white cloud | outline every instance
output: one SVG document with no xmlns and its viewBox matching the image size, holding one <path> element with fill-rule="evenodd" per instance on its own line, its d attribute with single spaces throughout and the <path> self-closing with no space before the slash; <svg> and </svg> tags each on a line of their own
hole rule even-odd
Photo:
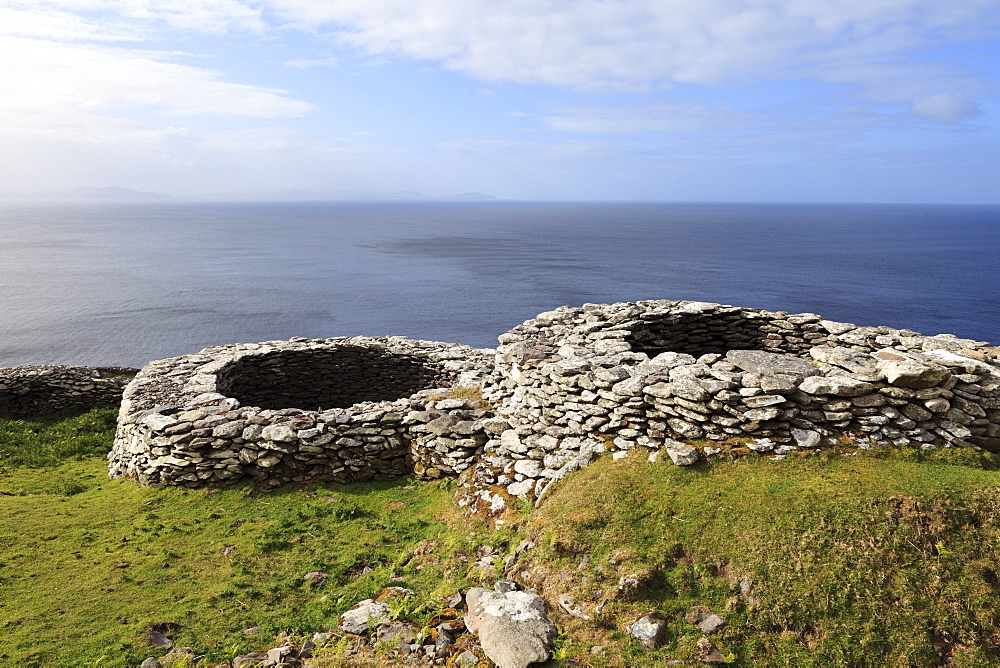
<svg viewBox="0 0 1000 668">
<path fill-rule="evenodd" d="M 978 104 L 964 96 L 944 94 L 937 94 L 917 97 L 911 105 L 911 113 L 917 116 L 938 120 L 951 123 L 979 116 L 983 112 Z"/>
<path fill-rule="evenodd" d="M 587 134 L 651 133 L 684 133 L 743 129 L 751 126 L 762 119 L 757 115 L 741 113 L 722 103 L 691 101 L 671 101 L 648 104 L 610 107 L 584 106 L 556 108 L 554 114 L 543 117 L 545 125 L 554 130 Z"/>
<path fill-rule="evenodd" d="M 333 56 L 316 59 L 301 59 L 284 62 L 284 66 L 295 69 L 307 69 L 317 67 L 336 67 L 339 63 L 339 59 Z"/>
<path fill-rule="evenodd" d="M 138 41 L 162 29 L 176 29 L 207 33 L 222 33 L 232 30 L 239 30 L 260 33 L 267 29 L 261 10 L 237 0 L 98 0 L 4 0 L 0 9 L 0 34 L 63 40 L 114 41 Z"/>
<path fill-rule="evenodd" d="M 176 116 L 205 115 L 269 118 L 301 115 L 311 110 L 311 105 L 287 97 L 284 92 L 222 81 L 218 72 L 176 63 L 168 60 L 172 54 L 86 44 L 66 44 L 13 37 L 0 37 L 0 114 L 14 110 L 32 110 L 43 113 L 58 109 L 92 111 L 126 108 L 145 108 Z"/>
<path fill-rule="evenodd" d="M 482 80 L 548 84 L 590 91 L 643 91 L 683 83 L 723 87 L 767 80 L 817 81 L 852 86 L 867 99 L 910 105 L 919 116 L 929 103 L 919 101 L 940 96 L 973 98 L 997 93 L 995 88 L 961 67 L 914 55 L 922 50 L 978 38 L 996 38 L 1000 30 L 1000 0 L 872 0 L 841 2 L 826 0 L 582 0 L 510 0 L 502 3 L 486 0 L 263 0 L 270 8 L 299 26 L 333 35 L 342 43 L 370 55 L 392 55 L 437 62 Z M 960 118 L 963 114 L 938 112 L 936 118 Z"/>
</svg>

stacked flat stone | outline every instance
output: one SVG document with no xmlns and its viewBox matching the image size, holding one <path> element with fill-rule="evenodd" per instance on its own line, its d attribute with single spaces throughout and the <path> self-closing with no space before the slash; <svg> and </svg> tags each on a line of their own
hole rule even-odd
<svg viewBox="0 0 1000 668">
<path fill-rule="evenodd" d="M 405 337 L 298 339 L 213 347 L 194 354 L 152 362 L 142 369 L 124 393 L 114 447 L 109 454 L 109 475 L 134 479 L 142 483 L 197 487 L 222 485 L 250 479 L 266 487 L 310 480 L 345 482 L 394 479 L 416 472 L 419 477 L 434 478 L 457 474 L 471 466 L 496 428 L 479 398 L 450 398 L 449 387 L 477 387 L 492 370 L 492 351 L 462 345 L 414 340 Z"/>
<path fill-rule="evenodd" d="M 87 409 L 100 406 L 114 406 L 121 400 L 123 388 L 137 370 L 119 367 L 93 367 L 42 365 L 0 368 L 0 416 L 16 418 L 42 415 L 72 409 Z"/>
<path fill-rule="evenodd" d="M 479 463 L 464 475 L 459 502 L 487 513 L 503 507 L 513 497 L 540 498 L 552 481 L 587 463 L 595 453 L 609 450 L 623 453 L 638 447 L 664 451 L 679 463 L 692 463 L 700 453 L 675 439 L 705 439 L 704 455 L 735 447 L 779 454 L 848 439 L 864 448 L 919 443 L 925 446 L 974 446 L 1000 452 L 1000 368 L 994 346 L 949 335 L 925 336 L 911 331 L 827 321 L 817 314 L 789 314 L 700 302 L 661 300 L 560 308 L 537 316 L 500 337 L 494 376 L 486 394 L 510 428 L 488 442 Z"/>
</svg>

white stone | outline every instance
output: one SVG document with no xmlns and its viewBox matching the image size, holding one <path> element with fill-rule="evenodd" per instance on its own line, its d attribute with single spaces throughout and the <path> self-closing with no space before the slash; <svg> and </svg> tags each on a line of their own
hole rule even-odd
<svg viewBox="0 0 1000 668">
<path fill-rule="evenodd" d="M 671 439 L 664 439 L 663 448 L 671 459 L 675 465 L 682 466 L 692 465 L 699 460 L 699 454 L 696 448 L 689 444 Z"/>
<path fill-rule="evenodd" d="M 535 483 L 535 479 L 528 478 L 524 480 L 510 484 L 507 488 L 507 492 L 511 495 L 517 497 L 524 496 L 533 490 Z"/>
</svg>

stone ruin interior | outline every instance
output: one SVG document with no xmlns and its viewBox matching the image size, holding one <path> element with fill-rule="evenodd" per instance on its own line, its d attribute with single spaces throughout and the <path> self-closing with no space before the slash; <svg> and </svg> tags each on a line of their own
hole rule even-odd
<svg viewBox="0 0 1000 668">
<path fill-rule="evenodd" d="M 235 360 L 218 372 L 218 392 L 236 398 L 243 405 L 272 409 L 295 408 L 320 411 L 335 408 L 347 408 L 359 403 L 391 401 L 409 396 L 423 389 L 450 384 L 451 375 L 416 356 L 391 353 L 358 346 L 316 350 L 283 350 L 248 356 Z"/>
<path fill-rule="evenodd" d="M 679 313 L 651 315 L 632 328 L 626 340 L 633 351 L 647 354 L 651 358 L 663 352 L 673 352 L 691 355 L 696 358 L 706 354 L 724 354 L 730 350 L 763 350 L 797 355 L 810 346 L 803 337 L 800 345 L 789 341 L 787 337 L 769 339 L 767 335 L 781 330 L 772 319 L 749 316 L 739 311 L 727 313 L 693 314 Z"/>
</svg>

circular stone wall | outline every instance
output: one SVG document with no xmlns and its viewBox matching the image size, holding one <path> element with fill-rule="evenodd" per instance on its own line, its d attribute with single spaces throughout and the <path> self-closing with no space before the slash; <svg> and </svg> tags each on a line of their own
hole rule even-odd
<svg viewBox="0 0 1000 668">
<path fill-rule="evenodd" d="M 372 338 L 358 337 L 311 340 L 299 339 L 208 348 L 199 353 L 149 363 L 125 389 L 114 447 L 108 457 L 111 477 L 129 477 L 146 484 L 198 486 L 227 484 L 250 478 L 266 486 L 316 479 L 342 482 L 391 479 L 415 473 L 427 479 L 456 474 L 470 466 L 489 438 L 491 414 L 472 391 L 492 370 L 492 350 L 478 350 L 464 345 L 414 340 L 403 337 Z"/>
<path fill-rule="evenodd" d="M 899 445 L 978 447 L 1000 452 L 1000 367 L 994 346 L 949 335 L 924 336 L 912 331 L 828 321 L 815 314 L 789 314 L 700 302 L 657 301 L 563 307 L 539 315 L 499 337 L 494 378 L 487 395 L 511 428 L 487 444 L 484 459 L 465 477 L 463 503 L 483 508 L 499 506 L 502 494 L 537 498 L 566 471 L 584 465 L 594 453 L 609 450 L 622 453 L 639 448 L 688 464 L 728 449 L 764 452 L 778 459 L 795 450 L 822 447 L 838 440 L 868 447 Z"/>
</svg>

